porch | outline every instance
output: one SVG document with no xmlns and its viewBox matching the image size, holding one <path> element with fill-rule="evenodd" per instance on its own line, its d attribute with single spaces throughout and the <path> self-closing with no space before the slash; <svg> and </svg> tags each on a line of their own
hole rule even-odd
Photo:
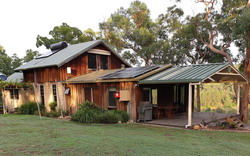
<svg viewBox="0 0 250 156">
<path fill-rule="evenodd" d="M 149 123 L 169 125 L 184 126 L 187 128 L 195 124 L 200 124 L 203 119 L 207 122 L 214 116 L 220 118 L 224 118 L 232 114 L 226 114 L 202 112 L 194 112 L 194 87 L 203 83 L 236 83 L 240 84 L 248 82 L 246 78 L 236 69 L 232 65 L 228 63 L 224 63 L 220 64 L 214 64 L 194 65 L 175 67 L 173 67 L 142 80 L 139 83 L 143 90 L 143 97 L 147 97 L 148 93 L 147 90 L 152 90 L 152 97 L 142 99 L 145 101 L 147 100 L 153 104 L 157 104 L 157 118 Z M 240 102 L 239 94 L 240 90 L 238 87 L 237 96 L 237 114 L 239 114 Z M 157 96 L 154 98 L 153 90 L 155 90 L 156 88 Z M 169 107 L 173 109 L 161 109 L 165 107 L 165 108 Z M 166 118 L 164 118 L 164 114 Z"/>
<path fill-rule="evenodd" d="M 185 128 L 186 124 L 187 126 L 188 118 L 187 119 L 188 114 L 186 113 L 180 113 L 178 114 L 174 114 L 176 115 L 172 118 L 167 118 L 155 119 L 151 121 L 145 122 L 148 124 L 160 125 L 167 126 L 180 127 Z M 235 114 L 218 113 L 214 112 L 194 112 L 192 118 L 192 123 L 193 125 L 197 124 L 201 124 L 203 122 L 201 121 L 209 122 L 216 119 L 220 119 L 232 116 L 233 115 L 237 115 Z"/>
</svg>

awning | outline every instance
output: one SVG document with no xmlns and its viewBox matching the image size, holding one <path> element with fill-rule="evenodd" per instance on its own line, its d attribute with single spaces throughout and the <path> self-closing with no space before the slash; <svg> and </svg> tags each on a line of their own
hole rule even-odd
<svg viewBox="0 0 250 156">
<path fill-rule="evenodd" d="M 239 72 L 234 66 L 229 63 L 215 63 L 213 64 L 192 65 L 182 66 L 178 66 L 167 69 L 161 72 L 147 78 L 140 81 L 139 80 L 139 84 L 162 84 L 181 83 L 197 83 L 201 82 L 208 83 L 226 83 L 224 82 L 246 83 L 248 82 L 244 75 Z"/>
</svg>

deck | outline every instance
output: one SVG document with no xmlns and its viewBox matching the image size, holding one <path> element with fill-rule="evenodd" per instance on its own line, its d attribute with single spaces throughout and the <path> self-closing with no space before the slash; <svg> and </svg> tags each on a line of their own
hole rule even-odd
<svg viewBox="0 0 250 156">
<path fill-rule="evenodd" d="M 186 113 L 182 114 L 176 114 L 173 118 L 169 119 L 156 119 L 151 121 L 145 122 L 148 124 L 161 125 L 168 126 L 181 127 L 185 127 L 187 125 L 188 121 L 188 117 Z M 200 124 L 202 121 L 203 119 L 206 123 L 207 122 L 217 119 L 228 117 L 236 114 L 217 113 L 215 112 L 194 112 L 193 115 L 192 122 L 193 126 L 195 124 Z"/>
</svg>

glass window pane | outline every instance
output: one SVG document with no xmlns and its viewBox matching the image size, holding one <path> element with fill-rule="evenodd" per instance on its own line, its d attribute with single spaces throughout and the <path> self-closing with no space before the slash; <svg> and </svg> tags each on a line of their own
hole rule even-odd
<svg viewBox="0 0 250 156">
<path fill-rule="evenodd" d="M 108 69 L 108 56 L 104 55 L 100 55 L 101 63 L 101 67 L 99 68 L 104 69 Z"/>
<path fill-rule="evenodd" d="M 91 69 L 96 69 L 96 54 L 94 54 L 88 53 L 88 68 Z"/>
</svg>

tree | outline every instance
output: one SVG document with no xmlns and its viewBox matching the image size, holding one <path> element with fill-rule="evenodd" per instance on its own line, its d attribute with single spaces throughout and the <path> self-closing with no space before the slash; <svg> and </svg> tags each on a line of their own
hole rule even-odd
<svg viewBox="0 0 250 156">
<path fill-rule="evenodd" d="M 239 48 L 241 52 L 242 50 L 244 56 L 244 49 L 247 49 L 245 54 L 244 65 L 244 72 L 248 79 L 250 79 L 250 71 L 249 67 L 250 65 L 249 61 L 250 57 L 249 46 L 249 38 L 250 25 L 249 23 L 250 19 L 249 8 L 246 8 L 246 0 L 232 0 L 234 1 L 223 0 L 221 11 L 222 12 L 214 11 L 214 6 L 217 0 L 198 0 L 198 2 L 204 3 L 206 7 L 205 21 L 208 22 L 209 34 L 209 41 L 206 41 L 201 37 L 202 42 L 214 52 L 222 55 L 226 57 L 229 62 L 232 62 L 231 58 L 226 49 L 229 48 L 231 43 L 234 41 Z M 240 113 L 242 117 L 243 122 L 248 122 L 248 114 L 249 92 L 249 85 L 245 84 L 243 87 L 243 101 L 241 105 Z M 220 49 L 214 47 L 213 45 L 215 38 L 219 34 L 224 37 L 219 41 L 223 43 Z M 212 18 L 213 22 L 210 22 Z"/>
<path fill-rule="evenodd" d="M 72 27 L 65 23 L 61 23 L 63 24 L 59 26 L 55 26 L 49 33 L 52 37 L 52 38 L 45 37 L 38 35 L 36 45 L 37 47 L 44 46 L 48 49 L 49 49 L 50 45 L 54 43 L 59 43 L 57 42 L 65 41 L 70 44 L 74 44 L 83 42 L 95 40 L 99 38 L 98 33 L 95 32 L 91 29 L 87 29 L 87 30 L 83 32 L 79 29 L 75 27 Z"/>
<path fill-rule="evenodd" d="M 236 45 L 239 46 L 241 51 L 244 56 L 244 62 L 243 60 L 244 69 L 244 73 L 249 81 L 250 79 L 250 35 L 250 0 L 247 3 L 246 7 L 243 7 L 241 15 L 237 17 L 236 23 L 236 27 L 234 31 L 234 36 L 236 40 Z M 247 123 L 248 121 L 248 114 L 249 94 L 249 83 L 243 85 L 243 101 L 241 105 L 240 112 L 240 113 L 242 117 L 242 121 Z M 244 1 L 242 1 L 243 5 L 244 6 Z"/>
<path fill-rule="evenodd" d="M 23 60 L 22 59 L 18 57 L 16 53 L 14 53 L 12 57 L 11 56 L 12 62 L 11 61 L 13 71 L 14 73 L 14 69 L 20 66 L 21 65 L 22 65 Z"/>
<path fill-rule="evenodd" d="M 34 59 L 35 57 L 40 55 L 41 54 L 37 51 L 33 51 L 32 49 L 28 49 L 27 51 L 26 49 L 26 56 L 24 56 L 23 60 L 24 62 L 28 62 Z"/>
<path fill-rule="evenodd" d="M 122 54 L 125 59 L 129 62 L 133 64 L 137 64 L 145 63 L 146 65 L 155 64 L 159 64 L 174 63 L 175 65 L 176 59 L 176 55 L 172 53 L 170 43 L 168 37 L 170 36 L 166 36 L 166 28 L 170 28 L 166 20 L 171 19 L 170 10 L 174 16 L 178 14 L 176 8 L 170 8 L 167 14 L 163 14 L 154 22 L 150 17 L 150 11 L 145 3 L 137 0 L 131 3 L 130 7 L 126 9 L 122 7 L 114 13 L 105 21 L 99 24 L 102 34 L 105 40 L 111 45 L 116 48 L 118 52 L 122 53 L 122 50 L 126 49 L 126 51 Z M 181 14 L 183 12 L 178 12 Z"/>
<path fill-rule="evenodd" d="M 1 45 L 0 47 L 0 72 L 8 76 L 12 74 L 13 72 L 12 65 L 12 61 L 11 57 L 8 56 L 5 51 L 3 47 Z"/>
</svg>

